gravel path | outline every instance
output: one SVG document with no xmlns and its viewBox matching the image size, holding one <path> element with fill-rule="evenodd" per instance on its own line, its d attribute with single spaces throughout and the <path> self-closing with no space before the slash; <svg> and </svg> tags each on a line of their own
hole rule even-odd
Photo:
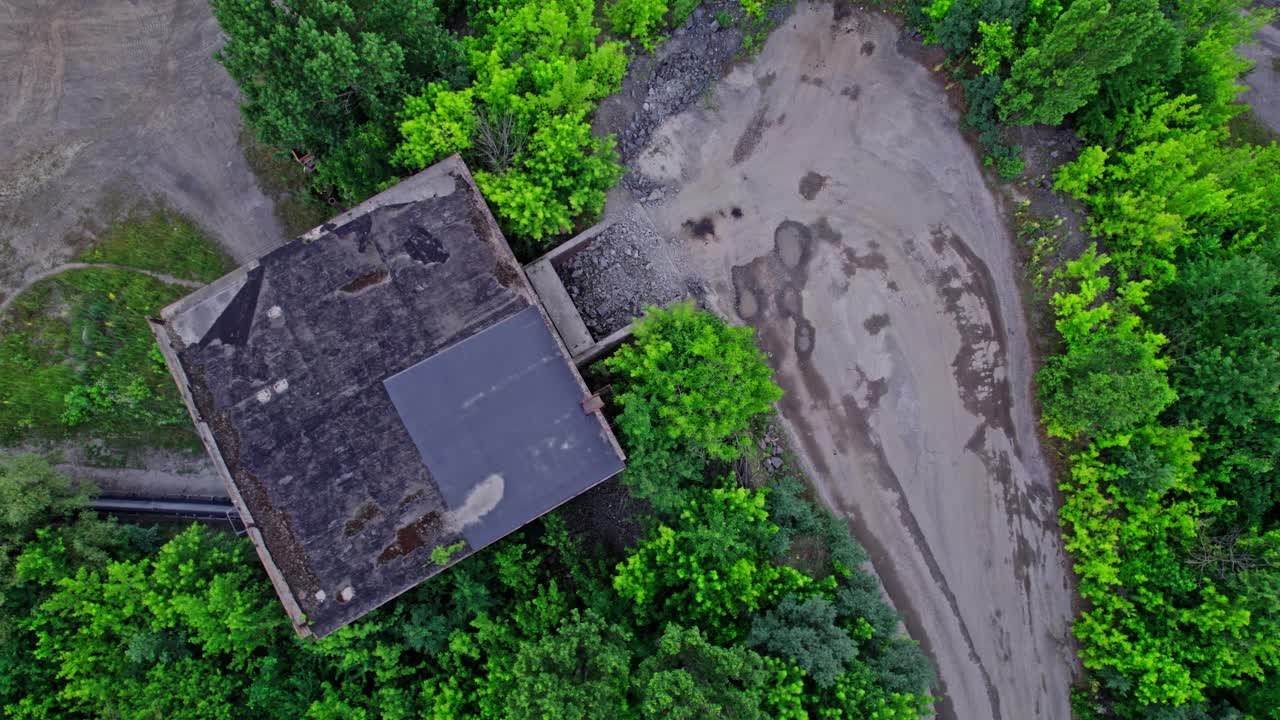
<svg viewBox="0 0 1280 720">
<path fill-rule="evenodd" d="M 1242 52 L 1257 63 L 1252 72 L 1245 76 L 1244 81 L 1248 89 L 1241 97 L 1242 101 L 1252 106 L 1255 114 L 1275 132 L 1280 133 L 1280 66 L 1275 65 L 1280 56 L 1280 27 L 1276 23 L 1261 27 L 1255 37 L 1255 43 L 1241 47 Z"/>
<path fill-rule="evenodd" d="M 600 340 L 639 317 L 647 306 L 665 306 L 688 295 L 687 281 L 678 270 L 644 211 L 636 206 L 596 235 L 579 251 L 556 263 L 556 269 L 570 296 L 595 340 Z"/>
</svg>

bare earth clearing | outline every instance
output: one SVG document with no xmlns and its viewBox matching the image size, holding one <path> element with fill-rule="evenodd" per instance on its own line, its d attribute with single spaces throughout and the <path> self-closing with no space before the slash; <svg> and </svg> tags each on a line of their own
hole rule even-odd
<svg viewBox="0 0 1280 720">
<path fill-rule="evenodd" d="M 1041 455 L 1030 396 L 1031 362 L 1009 235 L 1004 219 L 940 86 L 927 69 L 898 51 L 899 30 L 888 19 L 801 3 L 755 61 L 733 69 L 704 106 L 666 120 L 632 167 L 664 188 L 664 199 L 647 207 L 660 231 L 673 240 L 669 250 L 703 278 L 719 311 L 756 327 L 784 388 L 783 416 L 825 499 L 851 519 L 910 629 L 937 661 L 943 685 L 939 716 L 960 720 L 1067 719 L 1075 659 L 1069 631 L 1073 593 L 1057 527 L 1050 473 Z M 619 212 L 632 201 L 618 193 L 608 211 Z"/>
<path fill-rule="evenodd" d="M 0 295 L 9 295 L 25 277 L 46 270 L 68 258 L 83 229 L 104 224 L 111 211 L 158 199 L 190 217 L 239 261 L 249 260 L 283 240 L 269 200 L 260 192 L 236 140 L 241 127 L 236 86 L 211 56 L 222 40 L 206 0 L 157 0 L 143 3 L 0 0 L 0 129 Z"/>
<path fill-rule="evenodd" d="M 1280 26 L 1274 23 L 1261 27 L 1255 37 L 1256 42 L 1239 49 L 1257 64 L 1244 80 L 1249 89 L 1242 95 L 1241 100 L 1252 106 L 1256 116 L 1276 132 L 1280 134 L 1280 69 L 1274 64 L 1280 56 Z"/>
<path fill-rule="evenodd" d="M 212 57 L 222 38 L 206 0 L 159 0 L 143 3 L 0 0 L 0 147 L 0 301 L 9 302 L 17 289 L 66 267 L 58 267 L 115 213 L 161 201 L 188 216 L 240 263 L 263 253 L 284 240 L 269 199 L 260 191 L 236 139 L 241 129 L 236 86 Z M 99 469 L 79 466 L 78 448 L 68 447 L 68 471 L 99 481 L 107 493 L 200 496 L 224 494 L 207 458 L 161 452 L 147 453 L 140 469 Z"/>
</svg>

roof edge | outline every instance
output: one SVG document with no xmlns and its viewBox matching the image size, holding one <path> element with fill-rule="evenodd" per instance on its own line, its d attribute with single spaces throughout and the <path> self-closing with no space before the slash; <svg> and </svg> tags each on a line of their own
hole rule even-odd
<svg viewBox="0 0 1280 720">
<path fill-rule="evenodd" d="M 148 317 L 147 319 L 164 359 L 177 386 L 202 443 L 221 477 L 234 506 L 245 524 L 247 533 L 288 616 L 297 635 L 304 638 L 314 635 L 307 624 L 305 615 L 297 602 L 292 590 L 271 555 L 249 509 L 233 479 L 213 434 L 197 408 L 189 384 L 189 380 L 173 345 L 169 327 L 163 319 Z M 230 275 L 214 283 L 219 284 Z"/>
</svg>

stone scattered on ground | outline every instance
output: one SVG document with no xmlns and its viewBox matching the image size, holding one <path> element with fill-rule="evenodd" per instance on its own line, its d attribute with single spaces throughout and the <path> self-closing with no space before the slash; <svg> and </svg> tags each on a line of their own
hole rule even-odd
<svg viewBox="0 0 1280 720">
<path fill-rule="evenodd" d="M 640 208 L 632 208 L 572 254 L 555 261 L 555 267 L 570 296 L 594 338 L 598 340 L 625 326 L 651 305 L 664 306 L 681 299 L 690 292 L 671 259 L 665 253 L 664 243 Z"/>
</svg>

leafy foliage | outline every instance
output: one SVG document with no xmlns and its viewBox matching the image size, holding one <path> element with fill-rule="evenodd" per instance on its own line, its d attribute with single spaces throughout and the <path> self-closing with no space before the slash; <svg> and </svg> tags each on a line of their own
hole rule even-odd
<svg viewBox="0 0 1280 720">
<path fill-rule="evenodd" d="M 647 49 L 652 50 L 656 43 L 662 39 L 656 32 L 668 10 L 667 0 L 616 0 L 607 6 L 605 11 L 615 31 L 622 33 L 641 43 Z"/>
<path fill-rule="evenodd" d="M 781 598 L 784 594 L 806 588 L 812 581 L 791 568 L 759 563 L 778 527 L 768 521 L 764 496 L 742 488 L 716 489 L 692 494 L 673 527 L 661 523 L 618 570 L 613 583 L 620 597 L 632 601 L 636 614 L 650 622 L 692 621 L 716 639 L 732 641 L 743 635 L 743 622 L 749 614 Z"/>
<path fill-rule="evenodd" d="M 1135 55 L 1157 32 L 1163 17 L 1155 0 L 1075 0 L 1066 7 L 1042 42 L 1027 49 L 1014 63 L 999 102 L 1002 117 L 1016 117 L 1020 123 L 1057 124 L 1090 101 L 1099 91 L 1103 78 L 1134 61 Z"/>
<path fill-rule="evenodd" d="M 570 231 L 579 218 L 596 216 L 603 207 L 605 192 L 622 177 L 611 139 L 593 138 L 587 118 L 598 100 L 618 89 L 627 61 L 618 42 L 598 43 L 593 4 L 584 0 L 555 0 L 498 5 L 485 12 L 484 32 L 464 40 L 469 67 L 475 78 L 471 87 L 452 91 L 442 84 L 428 85 L 422 93 L 406 99 L 400 127 L 404 140 L 394 153 L 396 162 L 410 169 L 421 168 L 457 151 L 483 168 L 474 174 L 505 230 L 518 238 L 537 240 Z"/>
<path fill-rule="evenodd" d="M 518 154 L 507 170 L 499 174 L 482 171 L 476 172 L 476 182 L 488 200 L 494 204 L 498 218 L 505 228 L 519 236 L 539 240 L 551 234 L 565 233 L 573 229 L 576 217 L 596 217 L 603 208 L 607 191 L 621 178 L 622 170 L 617 161 L 612 139 L 601 140 L 592 136 L 590 127 L 584 117 L 561 116 L 535 130 L 524 153 Z"/>
<path fill-rule="evenodd" d="M 1280 148 L 1227 145 L 1224 129 L 1207 124 L 1208 119 L 1190 96 L 1169 99 L 1154 94 L 1133 108 L 1121 119 L 1124 141 L 1110 150 L 1096 145 L 1084 150 L 1078 160 L 1060 169 L 1058 187 L 1084 201 L 1092 211 L 1091 226 L 1112 243 L 1119 269 L 1163 282 L 1172 277 L 1175 254 L 1193 244 L 1222 244 L 1229 248 L 1243 248 L 1280 230 L 1280 189 L 1267 180 L 1280 173 Z"/>
<path fill-rule="evenodd" d="M 708 485 L 707 462 L 729 462 L 740 456 L 750 417 L 766 412 L 781 393 L 771 379 L 771 372 L 751 338 L 751 329 L 730 327 L 714 315 L 697 311 L 690 302 L 663 310 L 652 307 L 634 327 L 634 343 L 623 347 L 602 364 L 618 378 L 616 400 L 623 410 L 616 422 L 628 447 L 633 449 L 624 479 L 631 491 L 662 513 L 677 514 L 684 505 L 686 488 Z"/>
<path fill-rule="evenodd" d="M 241 88 L 244 117 L 264 144 L 315 154 L 317 185 L 333 187 L 346 202 L 356 202 L 377 191 L 394 176 L 388 153 L 395 141 L 395 118 L 405 95 L 415 94 L 433 80 L 456 85 L 466 80 L 461 49 L 455 38 L 441 26 L 439 13 L 432 0 L 327 0 L 320 2 L 237 0 L 214 0 L 213 12 L 229 40 L 216 56 Z"/>
<path fill-rule="evenodd" d="M 996 72 L 1004 62 L 1012 57 L 1014 49 L 1014 35 L 1011 20 L 1006 19 L 1000 22 L 994 22 L 978 21 L 978 31 L 981 41 L 975 49 L 975 60 L 984 75 L 990 75 Z"/>
<path fill-rule="evenodd" d="M 697 311 L 690 302 L 674 305 L 668 310 L 651 308 L 634 327 L 635 343 L 621 348 L 604 365 L 623 377 L 623 387 L 616 399 L 625 412 L 619 423 L 627 435 L 636 427 L 635 440 L 642 440 L 645 430 L 656 429 L 666 438 L 725 462 L 737 458 L 741 451 L 740 433 L 746 429 L 750 417 L 767 411 L 772 403 L 781 397 L 781 390 L 770 380 L 771 373 L 748 328 L 730 326 L 712 314 Z"/>
<path fill-rule="evenodd" d="M 835 606 L 824 597 L 809 597 L 801 599 L 789 594 L 775 607 L 758 616 L 753 623 L 745 644 L 750 648 L 759 649 L 772 655 L 788 659 L 808 674 L 819 688 L 829 688 L 846 670 L 857 653 L 857 645 L 837 623 Z"/>
</svg>

